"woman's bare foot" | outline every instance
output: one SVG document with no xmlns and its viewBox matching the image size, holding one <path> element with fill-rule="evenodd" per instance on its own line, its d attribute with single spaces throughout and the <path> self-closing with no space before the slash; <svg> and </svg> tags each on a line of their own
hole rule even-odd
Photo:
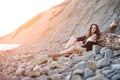
<svg viewBox="0 0 120 80">
<path fill-rule="evenodd" d="M 49 53 L 48 56 L 53 58 L 54 59 L 58 58 L 60 55 L 59 53 Z"/>
</svg>

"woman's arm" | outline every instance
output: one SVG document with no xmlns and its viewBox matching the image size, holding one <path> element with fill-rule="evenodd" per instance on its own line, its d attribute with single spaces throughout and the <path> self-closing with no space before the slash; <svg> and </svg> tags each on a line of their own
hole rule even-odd
<svg viewBox="0 0 120 80">
<path fill-rule="evenodd" d="M 78 37 L 77 40 L 78 41 L 84 41 L 86 37 L 84 36 L 80 36 L 82 37 Z"/>
<path fill-rule="evenodd" d="M 98 35 L 94 34 L 92 36 L 87 39 L 87 43 L 88 41 L 95 42 L 97 41 L 97 36 Z"/>
</svg>

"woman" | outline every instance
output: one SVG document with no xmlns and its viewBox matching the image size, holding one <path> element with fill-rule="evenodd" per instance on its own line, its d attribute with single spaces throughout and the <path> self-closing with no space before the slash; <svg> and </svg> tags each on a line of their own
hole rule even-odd
<svg viewBox="0 0 120 80">
<path fill-rule="evenodd" d="M 82 53 L 86 51 L 88 51 L 92 50 L 92 46 L 96 44 L 97 44 L 97 40 L 99 39 L 100 35 L 100 33 L 99 28 L 97 24 L 92 24 L 89 29 L 87 34 L 85 36 L 76 38 L 73 36 L 70 38 L 65 47 L 65 50 L 61 51 L 60 53 L 54 54 L 53 55 L 53 56 L 68 55 L 70 53 L 74 53 L 72 52 L 78 51 Z M 77 42 L 80 42 L 78 41 L 83 41 L 83 45 L 82 46 L 74 44 Z"/>
</svg>

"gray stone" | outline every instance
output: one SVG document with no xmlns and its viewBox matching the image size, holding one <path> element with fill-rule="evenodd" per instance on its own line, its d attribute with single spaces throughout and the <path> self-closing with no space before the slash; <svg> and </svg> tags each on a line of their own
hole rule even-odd
<svg viewBox="0 0 120 80">
<path fill-rule="evenodd" d="M 104 57 L 100 54 L 96 54 L 95 59 L 96 61 L 101 59 L 102 58 Z"/>
<path fill-rule="evenodd" d="M 96 62 L 92 60 L 89 60 L 87 63 L 87 68 L 88 68 L 94 71 L 97 69 Z"/>
<path fill-rule="evenodd" d="M 102 49 L 101 47 L 100 53 L 103 57 L 104 56 L 106 49 L 110 49 L 107 47 L 103 47 Z"/>
<path fill-rule="evenodd" d="M 67 76 L 66 75 L 66 80 L 70 80 L 72 77 L 73 72 L 69 72 Z"/>
<path fill-rule="evenodd" d="M 56 69 L 54 70 L 50 70 L 48 73 L 49 76 L 51 76 L 55 74 L 58 74 L 59 72 L 60 71 Z"/>
<path fill-rule="evenodd" d="M 101 71 L 113 69 L 109 66 L 105 66 L 107 67 L 103 67 L 101 70 Z"/>
<path fill-rule="evenodd" d="M 60 74 L 55 74 L 52 76 L 52 80 L 65 80 L 65 77 Z"/>
<path fill-rule="evenodd" d="M 120 73 L 115 75 L 114 75 L 111 80 L 120 80 Z"/>
<path fill-rule="evenodd" d="M 88 68 L 86 68 L 83 76 L 84 76 L 85 80 L 86 79 L 90 77 L 93 77 L 95 74 L 93 71 Z"/>
<path fill-rule="evenodd" d="M 95 57 L 96 53 L 95 53 L 91 51 L 87 51 L 85 55 L 84 55 L 86 60 L 87 57 L 87 60 L 86 61 Z"/>
<path fill-rule="evenodd" d="M 56 61 L 54 65 L 56 66 L 54 67 L 61 68 L 66 68 L 67 66 L 67 64 L 66 66 L 64 62 L 60 62 Z"/>
<path fill-rule="evenodd" d="M 73 54 L 71 60 L 72 58 L 72 62 L 76 63 L 80 62 L 83 56 L 80 56 L 76 54 Z"/>
<path fill-rule="evenodd" d="M 18 74 L 23 75 L 25 73 L 25 69 L 23 68 L 19 68 L 16 70 L 16 74 L 17 74 L 20 75 Z"/>
<path fill-rule="evenodd" d="M 62 56 L 58 58 L 58 62 L 68 62 L 70 59 L 67 57 Z"/>
<path fill-rule="evenodd" d="M 111 79 L 105 78 L 101 79 L 104 80 L 109 80 Z"/>
<path fill-rule="evenodd" d="M 0 80 L 10 80 L 8 76 L 5 74 L 1 72 L 0 73 Z"/>
<path fill-rule="evenodd" d="M 84 71 L 87 66 L 86 62 L 82 61 L 82 62 L 77 63 L 79 64 L 75 64 L 75 69 L 80 69 Z"/>
<path fill-rule="evenodd" d="M 33 79 L 29 77 L 25 77 L 20 80 L 33 80 Z"/>
<path fill-rule="evenodd" d="M 114 70 L 114 72 L 107 75 L 107 78 L 111 78 L 118 73 L 115 72 Z"/>
<path fill-rule="evenodd" d="M 107 58 L 103 58 L 97 62 L 97 68 L 101 68 L 107 66 L 111 63 L 111 59 Z"/>
<path fill-rule="evenodd" d="M 75 75 L 73 76 L 72 76 L 71 80 L 82 80 L 80 75 Z"/>
<path fill-rule="evenodd" d="M 95 55 L 92 51 L 88 51 L 82 56 L 78 55 L 78 54 L 73 56 L 72 59 L 73 62 L 76 63 L 80 62 L 81 61 L 89 61 L 87 60 L 95 56 Z"/>
<path fill-rule="evenodd" d="M 107 58 L 113 58 L 114 57 L 113 53 L 114 54 L 112 50 L 111 49 L 107 49 L 106 51 L 105 49 L 105 53 L 104 57 Z"/>
<path fill-rule="evenodd" d="M 41 69 L 40 65 L 35 65 L 37 66 L 33 67 L 33 71 L 41 72 L 39 71 L 41 71 Z"/>
<path fill-rule="evenodd" d="M 120 64 L 120 58 L 116 59 L 115 58 L 112 62 L 115 64 Z"/>
<path fill-rule="evenodd" d="M 82 57 L 80 55 L 76 54 L 71 54 L 69 57 L 70 59 L 75 60 L 76 57 Z"/>
<path fill-rule="evenodd" d="M 114 72 L 114 69 L 108 69 L 101 72 L 106 76 L 109 75 L 109 74 Z"/>
<path fill-rule="evenodd" d="M 40 72 L 34 71 L 32 71 L 26 70 L 25 73 L 26 76 L 32 77 L 36 77 L 40 76 Z"/>
<path fill-rule="evenodd" d="M 118 68 L 116 69 L 113 70 L 117 73 L 120 73 L 120 68 Z"/>
<path fill-rule="evenodd" d="M 66 76 L 70 73 L 68 72 L 65 72 L 61 73 L 61 75 Z"/>
<path fill-rule="evenodd" d="M 36 78 L 36 80 L 48 80 L 48 77 L 46 75 L 42 75 L 42 76 Z"/>
<path fill-rule="evenodd" d="M 87 78 L 86 80 L 94 80 L 94 77 L 89 77 L 91 78 Z"/>
<path fill-rule="evenodd" d="M 41 56 L 40 56 L 37 62 L 38 64 L 42 64 L 47 62 L 50 58 L 49 59 L 48 55 L 43 55 Z"/>
<path fill-rule="evenodd" d="M 95 75 L 93 80 L 103 80 L 101 79 L 105 77 L 101 74 L 97 74 L 96 77 Z"/>
<path fill-rule="evenodd" d="M 120 70 L 120 64 L 115 64 L 111 65 L 112 68 L 116 70 Z"/>
<path fill-rule="evenodd" d="M 115 57 L 119 57 L 120 55 L 120 50 L 116 50 L 115 52 L 114 50 L 114 55 Z"/>
<path fill-rule="evenodd" d="M 19 80 L 21 79 L 17 76 L 13 76 L 12 79 L 13 80 Z"/>
<path fill-rule="evenodd" d="M 33 74 L 31 76 L 35 77 L 39 77 L 41 74 L 42 73 L 35 71 L 30 72 Z"/>
<path fill-rule="evenodd" d="M 98 75 L 100 74 L 101 76 L 101 69 L 96 69 L 95 74 Z"/>
<path fill-rule="evenodd" d="M 91 77 L 85 80 L 102 80 L 103 76 L 101 75 L 96 75 L 93 77 Z"/>
<path fill-rule="evenodd" d="M 75 69 L 77 70 L 73 71 L 73 75 L 81 75 L 85 72 L 84 71 L 80 69 Z"/>
<path fill-rule="evenodd" d="M 97 54 L 100 50 L 102 47 L 97 45 L 93 45 L 92 50 L 93 53 Z"/>
</svg>

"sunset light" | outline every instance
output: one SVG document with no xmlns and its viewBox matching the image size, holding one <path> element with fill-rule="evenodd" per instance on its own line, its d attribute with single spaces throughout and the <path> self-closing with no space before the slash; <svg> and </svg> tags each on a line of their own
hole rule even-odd
<svg viewBox="0 0 120 80">
<path fill-rule="evenodd" d="M 0 36 L 3 36 L 15 30 L 30 19 L 37 14 L 38 14 L 43 11 L 48 9 L 51 8 L 51 7 L 61 3 L 62 2 L 66 0 L 0 0 Z"/>
</svg>

